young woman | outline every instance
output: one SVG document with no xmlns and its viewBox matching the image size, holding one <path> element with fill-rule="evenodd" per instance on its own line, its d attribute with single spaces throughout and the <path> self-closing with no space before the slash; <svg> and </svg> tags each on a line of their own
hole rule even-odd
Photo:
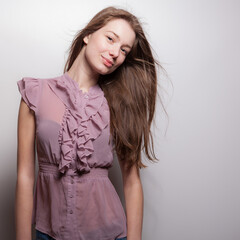
<svg viewBox="0 0 240 240">
<path fill-rule="evenodd" d="M 142 148 L 150 160 L 155 161 L 150 128 L 154 114 L 157 88 L 156 63 L 152 55 L 151 49 L 140 24 L 137 18 L 126 10 L 109 7 L 96 14 L 86 27 L 77 34 L 72 43 L 68 59 L 66 63 L 63 75 L 54 78 L 42 79 L 26 77 L 16 83 L 22 96 L 19 110 L 18 123 L 18 160 L 16 194 L 16 230 L 17 240 L 31 240 L 31 225 L 35 224 L 37 239 L 76 240 L 110 240 L 117 239 L 140 240 L 142 231 L 143 211 L 143 195 L 139 169 L 146 166 L 142 163 L 141 156 Z M 117 154 L 122 173 L 126 208 L 126 215 L 114 187 L 108 177 L 108 170 L 113 164 L 113 149 Z M 35 143 L 38 159 L 39 168 L 34 196 L 33 192 L 35 176 Z"/>
</svg>

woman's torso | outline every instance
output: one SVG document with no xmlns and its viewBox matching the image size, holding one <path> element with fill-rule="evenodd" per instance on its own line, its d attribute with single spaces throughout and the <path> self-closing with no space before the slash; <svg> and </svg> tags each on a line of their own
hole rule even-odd
<svg viewBox="0 0 240 240">
<path fill-rule="evenodd" d="M 108 169 L 113 165 L 112 143 L 110 136 L 110 127 L 109 110 L 107 101 L 99 85 L 92 86 L 88 93 L 83 93 L 79 88 L 76 82 L 66 73 L 59 77 L 46 79 L 24 78 L 18 82 L 19 90 L 28 106 L 35 112 L 36 126 L 36 146 L 39 168 L 34 199 L 33 222 L 38 230 L 44 232 L 58 240 L 76 239 L 87 240 L 109 240 L 126 236 L 126 216 L 119 198 L 108 176 Z"/>
</svg>

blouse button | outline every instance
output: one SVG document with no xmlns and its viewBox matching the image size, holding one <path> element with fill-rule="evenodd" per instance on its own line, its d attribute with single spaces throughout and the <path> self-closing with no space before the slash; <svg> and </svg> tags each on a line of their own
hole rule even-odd
<svg viewBox="0 0 240 240">
<path fill-rule="evenodd" d="M 87 95 L 85 95 L 84 98 L 87 99 L 90 97 Z"/>
<path fill-rule="evenodd" d="M 70 198 L 73 198 L 73 195 L 70 195 Z"/>
<path fill-rule="evenodd" d="M 70 210 L 70 214 L 74 213 L 72 212 L 74 211 Z"/>
</svg>

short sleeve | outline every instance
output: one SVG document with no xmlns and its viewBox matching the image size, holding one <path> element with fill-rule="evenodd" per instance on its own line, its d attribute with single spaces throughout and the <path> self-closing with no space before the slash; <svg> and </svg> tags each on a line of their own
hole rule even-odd
<svg viewBox="0 0 240 240">
<path fill-rule="evenodd" d="M 27 77 L 25 77 L 18 81 L 17 82 L 18 88 L 21 95 L 24 101 L 28 106 L 31 109 L 36 113 L 38 101 L 40 88 L 39 83 L 39 79 Z"/>
</svg>

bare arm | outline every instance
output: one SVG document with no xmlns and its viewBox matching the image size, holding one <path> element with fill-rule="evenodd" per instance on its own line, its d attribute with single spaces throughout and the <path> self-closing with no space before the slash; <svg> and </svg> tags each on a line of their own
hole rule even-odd
<svg viewBox="0 0 240 240">
<path fill-rule="evenodd" d="M 144 202 L 142 186 L 138 168 L 134 165 L 128 173 L 125 168 L 123 163 L 119 161 L 122 172 L 124 193 L 126 206 L 127 224 L 127 239 L 130 240 L 141 240 L 142 238 L 142 232 L 143 212 L 143 200 Z"/>
<path fill-rule="evenodd" d="M 21 99 L 19 110 L 18 119 L 18 134 L 17 157 L 17 178 L 16 187 L 15 210 L 16 236 L 16 240 L 32 240 L 31 225 L 33 205 L 33 192 L 35 176 L 35 151 L 34 147 L 35 143 L 35 119 L 34 112 L 28 108 L 27 104 Z"/>
</svg>

